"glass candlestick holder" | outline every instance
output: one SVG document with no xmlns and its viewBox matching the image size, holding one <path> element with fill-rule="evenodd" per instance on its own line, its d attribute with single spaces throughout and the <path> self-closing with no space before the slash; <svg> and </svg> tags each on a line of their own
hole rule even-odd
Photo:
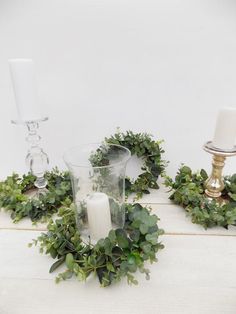
<svg viewBox="0 0 236 314">
<path fill-rule="evenodd" d="M 22 121 L 14 120 L 10 121 L 14 124 L 19 125 L 23 125 L 27 127 L 28 134 L 25 140 L 28 142 L 29 146 L 28 152 L 25 159 L 27 165 L 30 171 L 36 178 L 34 184 L 37 189 L 36 193 L 30 197 L 37 197 L 41 194 L 45 194 L 47 191 L 46 187 L 47 185 L 47 181 L 45 177 L 45 173 L 48 167 L 49 161 L 48 156 L 39 145 L 41 138 L 38 134 L 38 129 L 40 123 L 48 120 L 48 117 L 43 117 L 45 118 L 34 120 Z"/>
<path fill-rule="evenodd" d="M 106 237 L 111 229 L 123 228 L 125 220 L 125 178 L 126 166 L 131 154 L 127 148 L 117 145 L 104 143 L 100 144 L 91 144 L 75 147 L 67 151 L 63 156 L 69 170 L 73 189 L 74 202 L 76 206 L 76 220 L 78 228 L 81 234 L 85 239 L 93 243 L 102 238 Z"/>
</svg>

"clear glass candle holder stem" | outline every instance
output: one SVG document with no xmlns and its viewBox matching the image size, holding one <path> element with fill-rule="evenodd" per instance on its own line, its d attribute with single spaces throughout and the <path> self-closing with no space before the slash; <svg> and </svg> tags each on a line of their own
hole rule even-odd
<svg viewBox="0 0 236 314">
<path fill-rule="evenodd" d="M 47 181 L 45 177 L 45 173 L 47 170 L 49 162 L 48 156 L 39 145 L 41 138 L 38 134 L 39 124 L 44 121 L 48 120 L 47 117 L 42 119 L 29 121 L 11 121 L 15 124 L 24 125 L 27 127 L 28 134 L 25 140 L 28 142 L 29 146 L 25 161 L 30 171 L 36 178 L 34 184 L 37 189 L 36 197 L 40 194 L 43 194 L 47 192 L 46 185 L 47 187 Z"/>
</svg>

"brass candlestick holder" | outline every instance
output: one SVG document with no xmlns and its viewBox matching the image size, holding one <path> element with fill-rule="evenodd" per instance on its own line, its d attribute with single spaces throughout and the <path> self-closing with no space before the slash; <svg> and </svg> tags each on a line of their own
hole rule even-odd
<svg viewBox="0 0 236 314">
<path fill-rule="evenodd" d="M 224 183 L 222 175 L 223 168 L 225 164 L 225 159 L 228 157 L 235 156 L 236 154 L 236 147 L 234 147 L 230 150 L 224 150 L 214 147 L 211 141 L 208 141 L 208 142 L 204 144 L 203 149 L 207 152 L 213 155 L 212 164 L 212 170 L 211 174 L 205 183 L 205 192 L 208 197 L 213 198 L 220 198 L 221 196 L 221 192 L 223 191 L 224 187 Z"/>
</svg>

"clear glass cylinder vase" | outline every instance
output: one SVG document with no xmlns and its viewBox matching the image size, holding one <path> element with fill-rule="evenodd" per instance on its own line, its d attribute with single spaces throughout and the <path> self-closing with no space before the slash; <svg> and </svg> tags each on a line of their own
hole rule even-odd
<svg viewBox="0 0 236 314">
<path fill-rule="evenodd" d="M 72 148 L 65 153 L 64 158 L 70 173 L 73 191 L 74 202 L 76 206 L 76 220 L 78 228 L 82 236 L 93 242 L 106 237 L 111 229 L 123 228 L 125 220 L 125 176 L 126 166 L 131 154 L 127 148 L 117 145 L 103 143 L 101 144 L 91 144 L 83 145 Z"/>
</svg>

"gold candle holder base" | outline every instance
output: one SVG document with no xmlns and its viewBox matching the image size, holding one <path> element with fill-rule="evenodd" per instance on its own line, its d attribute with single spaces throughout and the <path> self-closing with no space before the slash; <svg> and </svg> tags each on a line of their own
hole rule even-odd
<svg viewBox="0 0 236 314">
<path fill-rule="evenodd" d="M 224 165 L 225 165 L 225 160 L 227 157 L 234 156 L 236 155 L 236 147 L 232 147 L 234 148 L 230 150 L 222 150 L 215 147 L 213 145 L 211 141 L 208 141 L 205 145 L 204 143 L 203 149 L 207 152 L 213 155 L 212 164 L 212 170 L 211 174 L 205 183 L 205 192 L 208 197 L 214 199 L 219 199 L 220 203 L 221 201 L 221 192 L 223 191 L 224 187 L 224 183 L 222 174 Z"/>
</svg>

